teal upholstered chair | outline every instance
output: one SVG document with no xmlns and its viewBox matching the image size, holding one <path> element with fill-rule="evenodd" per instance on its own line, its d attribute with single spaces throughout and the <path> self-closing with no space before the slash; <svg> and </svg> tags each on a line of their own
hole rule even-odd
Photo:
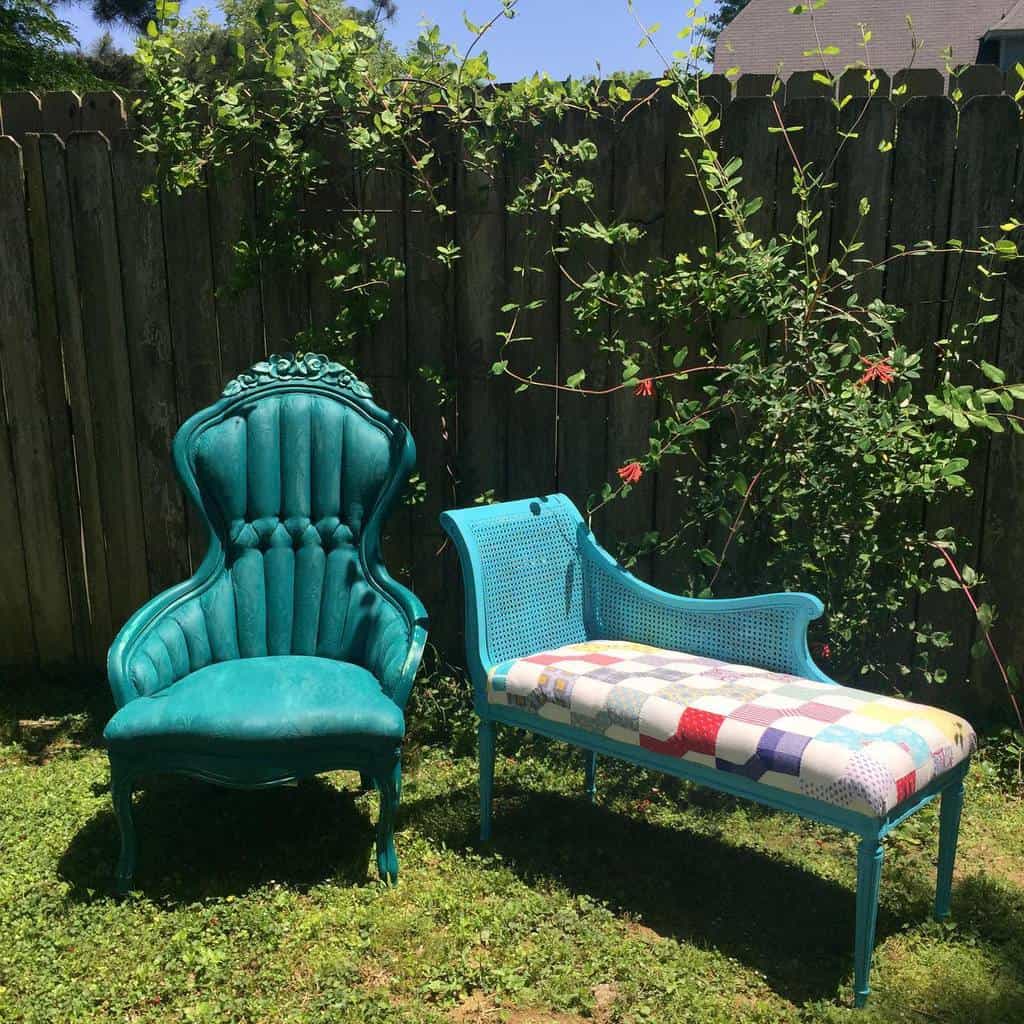
<svg viewBox="0 0 1024 1024">
<path fill-rule="evenodd" d="M 601 548 L 568 497 L 554 495 L 447 512 L 441 522 L 459 550 L 465 588 L 467 656 L 479 719 L 481 837 L 490 837 L 496 725 L 520 728 L 575 744 L 586 751 L 586 790 L 594 798 L 597 754 L 683 778 L 858 834 L 854 992 L 858 1006 L 867 1000 L 885 836 L 911 814 L 941 795 L 936 918 L 948 916 L 965 776 L 977 740 L 971 726 L 958 716 L 919 704 L 841 686 L 818 669 L 807 648 L 807 625 L 824 611 L 821 601 L 809 594 L 787 593 L 718 600 L 686 598 L 659 591 L 631 575 Z"/>
<path fill-rule="evenodd" d="M 408 428 L 371 402 L 369 390 L 344 367 L 311 353 L 301 358 L 273 356 L 230 383 L 217 403 L 188 419 L 174 441 L 175 468 L 209 535 L 209 550 L 194 576 L 153 599 L 130 618 L 109 650 L 108 677 L 118 709 L 106 728 L 113 799 L 123 841 L 116 876 L 120 890 L 130 887 L 136 857 L 131 795 L 139 775 L 162 772 L 182 773 L 232 787 L 267 787 L 338 769 L 356 770 L 378 787 L 377 867 L 383 880 L 398 878 L 392 830 L 400 794 L 404 709 L 423 650 L 427 621 L 421 601 L 387 574 L 380 555 L 381 527 L 406 484 L 416 455 Z"/>
</svg>

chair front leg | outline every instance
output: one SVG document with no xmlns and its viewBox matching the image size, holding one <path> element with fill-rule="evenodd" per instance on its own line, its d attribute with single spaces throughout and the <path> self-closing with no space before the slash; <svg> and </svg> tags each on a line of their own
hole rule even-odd
<svg viewBox="0 0 1024 1024">
<path fill-rule="evenodd" d="M 941 797 L 940 812 L 940 826 L 937 883 L 934 910 L 936 920 L 943 920 L 949 915 L 950 909 L 953 874 L 964 793 L 964 783 L 962 777 L 944 790 Z"/>
<path fill-rule="evenodd" d="M 120 895 L 124 895 L 130 890 L 134 874 L 137 854 L 137 843 L 132 810 L 132 797 L 135 779 L 128 767 L 111 756 L 110 760 L 111 782 L 111 792 L 114 812 L 119 827 L 121 843 L 119 857 L 115 873 L 115 892 Z"/>
<path fill-rule="evenodd" d="M 481 719 L 478 728 L 479 758 L 480 835 L 481 841 L 488 841 L 491 836 L 492 803 L 496 734 L 496 724 L 492 721 Z"/>
<path fill-rule="evenodd" d="M 373 780 L 379 794 L 380 806 L 376 838 L 376 858 L 379 877 L 388 884 L 396 884 L 398 879 L 398 861 L 394 843 L 394 832 L 401 793 L 401 761 L 399 752 L 393 764 L 375 774 Z"/>
<path fill-rule="evenodd" d="M 884 853 L 880 837 L 873 835 L 862 838 L 858 850 L 855 950 L 855 1006 L 864 1007 L 870 990 L 869 980 L 875 940 L 880 883 Z"/>
</svg>

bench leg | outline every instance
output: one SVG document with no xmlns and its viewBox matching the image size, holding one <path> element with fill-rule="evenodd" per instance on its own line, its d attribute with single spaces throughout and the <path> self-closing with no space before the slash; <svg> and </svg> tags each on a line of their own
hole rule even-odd
<svg viewBox="0 0 1024 1024">
<path fill-rule="evenodd" d="M 115 873 L 115 891 L 121 896 L 130 890 L 135 869 L 137 846 L 132 807 L 132 797 L 134 785 L 134 779 L 131 774 L 111 760 L 111 791 L 114 811 L 119 828 L 121 841 L 119 857 Z"/>
<path fill-rule="evenodd" d="M 585 792 L 590 802 L 594 803 L 596 799 L 596 781 L 597 759 L 596 753 L 589 751 L 585 751 Z"/>
<path fill-rule="evenodd" d="M 964 786 L 962 778 L 944 790 L 941 797 L 940 812 L 940 826 L 937 883 L 934 910 L 934 915 L 937 920 L 942 920 L 948 916 L 950 911 L 953 871 L 957 847 L 960 820 L 964 794 Z"/>
<path fill-rule="evenodd" d="M 380 880 L 396 885 L 398 878 L 398 861 L 394 843 L 394 832 L 401 792 L 401 764 L 399 759 L 390 770 L 375 777 L 374 782 L 379 793 L 380 808 L 377 828 L 376 845 L 376 859 Z"/>
<path fill-rule="evenodd" d="M 883 847 L 878 836 L 867 836 L 860 841 L 858 852 L 855 953 L 855 1006 L 864 1007 L 870 990 L 869 980 L 875 937 L 880 883 L 883 859 Z"/>
<path fill-rule="evenodd" d="M 481 841 L 489 841 L 491 834 L 492 800 L 494 771 L 496 726 L 494 722 L 481 720 L 478 727 L 479 759 L 480 830 Z"/>
</svg>

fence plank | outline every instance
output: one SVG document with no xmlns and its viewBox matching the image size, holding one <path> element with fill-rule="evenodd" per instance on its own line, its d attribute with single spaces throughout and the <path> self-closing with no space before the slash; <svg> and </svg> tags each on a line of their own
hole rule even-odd
<svg viewBox="0 0 1024 1024">
<path fill-rule="evenodd" d="M 632 222 L 643 230 L 643 237 L 635 244 L 622 248 L 615 256 L 620 267 L 635 273 L 663 255 L 666 190 L 666 111 L 670 98 L 665 90 L 658 90 L 655 99 L 637 108 L 621 126 L 614 145 L 613 202 L 616 219 Z M 631 387 L 617 390 L 610 399 L 609 471 L 633 461 L 646 451 L 657 403 L 635 396 Z M 613 502 L 608 508 L 607 525 L 611 543 L 636 541 L 654 528 L 656 486 L 652 475 L 647 475 L 626 499 Z M 633 318 L 617 325 L 627 342 L 627 352 L 640 355 L 643 366 L 655 365 L 663 338 L 651 336 L 650 325 L 641 318 Z M 649 95 L 654 87 L 651 82 L 640 82 L 633 90 L 635 100 Z M 649 578 L 653 561 L 647 556 L 638 563 L 638 570 Z M 621 379 L 618 365 L 613 370 L 611 383 Z"/>
<path fill-rule="evenodd" d="M 945 79 L 941 72 L 933 68 L 902 69 L 894 74 L 892 81 L 892 98 L 895 105 L 900 106 L 916 96 L 940 96 L 945 94 Z"/>
<path fill-rule="evenodd" d="M 863 304 L 882 295 L 883 288 L 882 272 L 866 270 L 867 264 L 880 264 L 886 254 L 893 166 L 892 149 L 882 150 L 883 145 L 893 146 L 896 125 L 896 110 L 890 100 L 877 98 L 852 100 L 841 113 L 841 126 L 849 137 L 843 139 L 836 161 L 835 179 L 838 186 L 832 199 L 831 255 L 841 259 L 843 244 L 859 243 L 863 246 L 845 261 L 846 270 L 858 276 L 853 288 Z M 859 206 L 864 198 L 870 203 L 870 212 L 862 216 Z"/>
<path fill-rule="evenodd" d="M 460 657 L 461 602 L 449 598 L 461 592 L 457 568 L 452 551 L 436 554 L 444 547 L 438 519 L 442 510 L 455 506 L 454 475 L 456 427 L 454 396 L 455 361 L 454 276 L 437 258 L 437 246 L 449 245 L 454 239 L 454 217 L 439 218 L 427 196 L 409 196 L 406 206 L 406 330 L 410 376 L 410 402 L 409 423 L 418 448 L 418 470 L 426 488 L 424 500 L 412 509 L 412 568 L 415 587 L 431 614 L 431 639 L 454 658 Z M 453 171 L 454 163 L 453 144 L 449 133 L 430 117 L 425 119 L 423 134 L 438 154 L 430 166 L 440 182 L 435 200 L 450 209 L 454 207 Z M 452 398 L 445 398 L 420 370 L 438 374 Z"/>
<path fill-rule="evenodd" d="M 830 85 L 815 78 L 822 72 L 807 70 L 794 72 L 786 81 L 785 96 L 787 102 L 795 99 L 808 98 L 832 98 L 835 94 L 835 85 Z"/>
<path fill-rule="evenodd" d="M 40 132 L 43 127 L 41 101 L 35 93 L 25 91 L 0 94 L 0 123 L 3 127 L 3 133 L 16 138 L 27 132 Z"/>
<path fill-rule="evenodd" d="M 838 87 L 838 97 L 842 99 L 847 96 L 862 97 L 873 95 L 881 99 L 886 99 L 890 97 L 892 85 L 890 75 L 883 69 L 872 69 L 872 73 L 877 80 L 877 88 L 873 90 L 867 79 L 867 70 L 862 67 L 850 67 L 844 71 L 839 80 Z"/>
<path fill-rule="evenodd" d="M 22 531 L 8 421 L 11 413 L 7 397 L 12 388 L 21 386 L 10 374 L 20 367 L 5 367 L 6 359 L 0 359 L 0 523 L 3 527 L 6 542 L 0 546 L 0 571 L 3 581 L 0 591 L 0 670 L 26 669 L 36 661 L 37 653 L 25 558 L 26 548 Z M 16 201 L 20 182 L 10 181 L 5 173 L 0 189 L 0 267 L 5 273 L 19 260 L 24 260 L 24 253 L 10 248 L 7 208 L 12 198 Z M 18 155 L 9 139 L 0 139 L 0 168 L 6 168 Z M 6 334 L 9 301 L 18 297 L 0 295 L 0 325 Z"/>
<path fill-rule="evenodd" d="M 837 134 L 838 121 L 835 105 L 826 99 L 804 98 L 787 103 L 783 111 L 783 121 L 789 131 L 788 136 L 789 145 L 783 143 L 782 154 L 778 164 L 777 187 L 778 191 L 776 225 L 777 230 L 787 233 L 795 232 L 800 204 L 793 191 L 794 171 L 793 158 L 790 154 L 790 144 L 809 181 L 812 177 L 829 184 L 834 178 L 834 162 L 840 139 Z M 823 262 L 829 250 L 830 238 L 831 208 L 828 192 L 818 191 L 811 208 L 822 215 L 815 228 L 820 251 L 819 262 Z M 803 130 L 797 131 L 790 130 L 798 127 Z"/>
<path fill-rule="evenodd" d="M 499 308 L 507 299 L 505 256 L 505 187 L 500 166 L 495 177 L 482 170 L 468 168 L 461 160 L 456 175 L 456 239 L 463 255 L 454 265 L 457 295 L 456 320 L 459 427 L 458 452 L 458 496 L 461 504 L 468 504 L 489 491 L 498 499 L 507 498 L 507 450 L 510 389 L 506 379 L 491 376 L 490 369 L 499 356 L 500 344 L 497 334 L 504 324 Z"/>
<path fill-rule="evenodd" d="M 44 94 L 42 98 L 42 131 L 56 134 L 65 139 L 72 131 L 81 129 L 81 99 L 77 93 L 70 91 L 55 91 Z"/>
<path fill-rule="evenodd" d="M 8 425 L 34 631 L 40 662 L 45 668 L 72 661 L 75 653 L 60 521 L 57 512 L 58 495 L 35 308 L 25 189 L 20 147 L 11 138 L 0 138 L 0 278 L 0 359 L 3 364 Z"/>
<path fill-rule="evenodd" d="M 583 510 L 590 496 L 598 493 L 614 471 L 609 462 L 607 436 L 609 401 L 605 396 L 561 393 L 558 398 L 558 486 Z M 610 385 L 609 357 L 597 350 L 585 327 L 574 319 L 568 297 L 594 272 L 606 272 L 612 267 L 609 246 L 583 237 L 571 237 L 560 257 L 564 272 L 560 274 L 560 311 L 558 374 L 560 384 L 583 368 L 587 373 L 583 386 L 597 391 Z M 582 166 L 579 173 L 591 182 L 594 194 L 589 204 L 594 216 L 606 224 L 611 220 L 612 198 L 613 144 L 612 127 L 607 119 L 589 121 L 581 111 L 570 111 L 556 130 L 556 136 L 567 147 L 589 138 L 596 146 L 596 159 Z M 588 218 L 587 208 L 577 200 L 568 200 L 561 205 L 559 231 L 577 227 Z M 604 534 L 604 512 L 594 517 L 594 528 Z M 600 318 L 599 331 L 607 332 L 610 322 L 607 314 Z"/>
<path fill-rule="evenodd" d="M 948 82 L 948 95 L 959 103 L 963 103 L 975 96 L 984 95 L 1002 95 L 1005 88 L 1005 74 L 998 65 L 972 65 L 961 69 L 958 73 L 950 74 Z"/>
<path fill-rule="evenodd" d="M 46 400 L 45 413 L 49 422 L 61 546 L 66 567 L 75 658 L 83 663 L 89 661 L 91 650 L 89 603 L 86 568 L 81 540 L 81 524 L 74 450 L 61 349 L 60 331 L 40 145 L 40 135 L 27 132 L 22 138 L 23 161 L 28 201 L 28 212 L 39 335 L 39 357 Z"/>
<path fill-rule="evenodd" d="M 554 239 L 550 216 L 542 213 L 529 217 L 507 215 L 506 261 L 507 301 L 543 303 L 539 308 L 522 310 L 516 320 L 515 335 L 533 340 L 514 343 L 509 353 L 512 367 L 525 376 L 535 371 L 537 381 L 558 382 L 559 293 L 558 269 L 549 253 Z M 510 398 L 510 427 L 508 439 L 508 496 L 514 498 L 548 494 L 557 489 L 557 448 L 556 425 L 558 392 L 547 388 L 531 388 Z M 554 125 L 546 123 L 522 127 L 515 147 L 505 157 L 507 202 L 511 202 L 522 184 L 532 178 L 549 145 Z M 510 316 L 503 315 L 504 329 L 510 324 Z M 511 389 L 511 382 L 504 380 L 505 389 Z"/>
<path fill-rule="evenodd" d="M 75 255 L 71 201 L 63 141 L 50 133 L 38 139 L 50 242 L 50 257 L 68 403 L 73 433 L 79 508 L 81 517 L 81 538 L 88 590 L 89 648 L 88 662 L 95 667 L 102 667 L 113 631 L 96 451 L 82 321 L 82 307 Z"/>
<path fill-rule="evenodd" d="M 997 237 L 998 227 L 1009 216 L 1020 130 L 1017 106 L 1010 98 L 981 96 L 970 100 L 961 111 L 950 217 L 949 233 L 969 248 L 977 246 L 982 235 Z M 1001 282 L 987 280 L 978 257 L 965 253 L 949 256 L 946 267 L 946 314 L 941 328 L 947 336 L 953 325 L 970 323 L 981 313 L 999 311 L 1002 294 Z M 947 525 L 954 525 L 965 542 L 958 551 L 961 562 L 976 566 L 979 546 L 987 443 L 981 438 L 966 475 L 977 498 L 950 497 L 933 502 L 925 522 L 930 532 Z M 970 673 L 968 654 L 974 632 L 974 616 L 959 594 L 927 594 L 920 603 L 921 618 L 950 633 L 953 643 L 949 658 L 954 685 Z M 979 331 L 979 343 L 971 358 L 993 362 L 997 359 L 998 327 L 990 324 Z M 987 283 L 989 291 L 997 301 L 982 308 L 977 292 Z"/>
<path fill-rule="evenodd" d="M 216 400 L 224 383 L 219 346 L 208 205 L 209 192 L 204 188 L 192 188 L 176 196 L 163 190 L 161 198 L 163 237 L 168 265 L 176 269 L 168 278 L 169 319 L 173 349 L 178 414 L 183 420 Z M 190 503 L 187 508 L 189 548 L 192 567 L 197 567 L 206 551 L 205 527 Z"/>
<path fill-rule="evenodd" d="M 84 93 L 81 102 L 81 130 L 102 132 L 110 140 L 126 127 L 126 118 L 123 100 L 119 94 L 110 90 Z"/>
<path fill-rule="evenodd" d="M 122 266 L 122 287 L 136 426 L 142 502 L 146 532 L 149 588 L 156 593 L 188 576 L 185 509 L 181 490 L 173 472 L 170 450 L 179 419 L 175 388 L 176 353 L 172 345 L 168 307 L 168 286 L 159 206 L 142 199 L 143 190 L 156 181 L 156 162 L 150 155 L 138 153 L 131 133 L 122 130 L 113 140 L 111 150 L 112 179 Z"/>
<path fill-rule="evenodd" d="M 227 165 L 213 170 L 210 179 L 209 209 L 212 235 L 212 254 L 216 315 L 221 357 L 221 369 L 225 382 L 247 369 L 266 356 L 258 276 L 244 281 L 238 272 L 238 259 L 233 248 L 240 242 L 253 240 L 255 231 L 255 190 L 248 154 L 234 156 Z"/>
<path fill-rule="evenodd" d="M 120 261 L 107 139 L 96 132 L 75 132 L 67 142 L 67 164 L 74 221 L 73 226 L 90 397 L 113 624 L 118 627 L 144 602 L 149 590 L 146 560 L 145 526 L 140 493 L 135 422 L 120 277 Z"/>
<path fill-rule="evenodd" d="M 734 95 L 735 99 L 745 98 L 766 97 L 771 96 L 778 80 L 775 74 L 743 74 L 736 80 Z M 781 102 L 784 91 L 779 98 Z"/>
</svg>

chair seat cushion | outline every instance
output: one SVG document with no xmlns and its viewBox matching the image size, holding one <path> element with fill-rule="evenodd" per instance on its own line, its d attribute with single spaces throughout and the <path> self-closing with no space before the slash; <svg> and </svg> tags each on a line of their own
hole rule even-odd
<svg viewBox="0 0 1024 1024">
<path fill-rule="evenodd" d="M 615 741 L 700 764 L 860 813 L 879 818 L 969 757 L 976 747 L 975 731 L 963 718 L 931 707 L 831 684 L 624 641 L 594 641 L 574 644 L 496 665 L 488 677 L 488 700 Z"/>
<path fill-rule="evenodd" d="M 362 749 L 397 745 L 404 736 L 404 714 L 382 691 L 376 678 L 368 671 L 352 663 L 305 656 L 272 656 L 227 661 L 204 667 L 155 694 L 130 701 L 113 716 L 103 734 L 111 750 L 207 750 L 220 753 L 232 745 L 248 750 L 280 747 L 322 749 L 343 742 Z"/>
</svg>

